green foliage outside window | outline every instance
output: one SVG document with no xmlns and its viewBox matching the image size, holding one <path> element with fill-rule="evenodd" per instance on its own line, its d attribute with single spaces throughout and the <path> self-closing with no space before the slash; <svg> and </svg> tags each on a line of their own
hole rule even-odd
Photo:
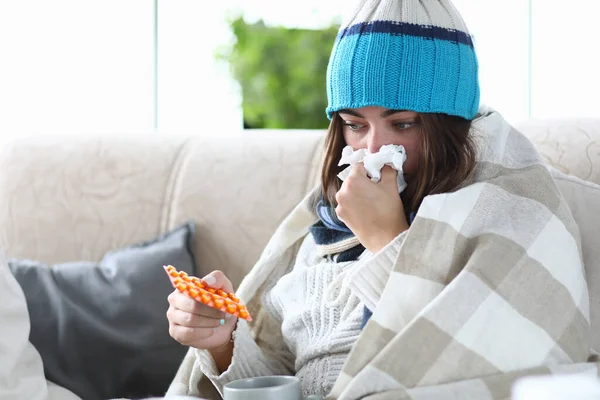
<svg viewBox="0 0 600 400">
<path fill-rule="evenodd" d="M 244 125 L 248 128 L 293 129 L 322 129 L 327 127 L 329 123 L 325 113 L 327 103 L 326 92 L 326 71 L 329 58 L 338 29 L 335 25 L 323 30 L 291 29 L 280 27 L 268 27 L 261 21 L 251 24 L 246 23 L 242 16 L 231 21 L 232 30 L 236 40 L 230 47 L 222 49 L 217 56 L 229 63 L 233 77 L 241 84 Z"/>
</svg>

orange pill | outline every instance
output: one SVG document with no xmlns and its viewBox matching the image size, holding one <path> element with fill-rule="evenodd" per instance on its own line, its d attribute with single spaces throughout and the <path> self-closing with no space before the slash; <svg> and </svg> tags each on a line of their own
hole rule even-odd
<svg viewBox="0 0 600 400">
<path fill-rule="evenodd" d="M 202 293 L 201 298 L 202 303 L 207 304 L 209 304 L 211 300 L 211 296 L 210 296 L 206 294 L 203 294 Z"/>
<path fill-rule="evenodd" d="M 217 293 L 219 296 L 226 297 L 228 296 L 228 294 L 222 290 L 218 289 L 220 290 L 217 290 Z"/>
<path fill-rule="evenodd" d="M 234 295 L 235 294 L 229 293 L 229 298 L 231 298 L 234 302 L 239 303 L 240 301 L 241 300 Z"/>
<path fill-rule="evenodd" d="M 245 310 L 239 310 L 240 317 L 244 319 L 246 319 L 248 316 L 248 312 Z"/>
<path fill-rule="evenodd" d="M 181 277 L 187 276 L 187 273 L 184 271 L 180 271 L 179 274 L 180 278 Z"/>
<path fill-rule="evenodd" d="M 216 289 L 211 288 L 207 288 L 206 290 L 213 294 L 216 293 Z"/>
<path fill-rule="evenodd" d="M 219 308 L 219 309 L 223 307 L 224 304 L 224 300 L 219 298 L 220 299 L 216 299 L 214 300 L 215 306 L 215 307 Z"/>
<path fill-rule="evenodd" d="M 168 272 L 171 277 L 175 278 L 179 276 L 178 272 L 173 270 L 171 270 Z"/>
<path fill-rule="evenodd" d="M 227 306 L 227 310 L 229 313 L 233 313 L 237 311 L 237 307 L 235 305 L 231 304 Z"/>
<path fill-rule="evenodd" d="M 190 288 L 189 291 L 190 296 L 194 298 L 198 296 L 200 293 L 198 289 L 194 288 Z"/>
<path fill-rule="evenodd" d="M 182 292 L 185 292 L 187 288 L 187 285 L 185 283 L 181 283 L 177 285 L 176 284 L 177 289 Z"/>
<path fill-rule="evenodd" d="M 194 277 L 193 276 L 192 281 L 196 286 L 204 287 L 204 285 L 200 279 L 196 277 Z"/>
</svg>

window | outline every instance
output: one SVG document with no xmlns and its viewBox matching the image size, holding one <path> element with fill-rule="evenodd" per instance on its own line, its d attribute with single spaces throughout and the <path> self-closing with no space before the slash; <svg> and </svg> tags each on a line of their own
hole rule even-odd
<svg viewBox="0 0 600 400">
<path fill-rule="evenodd" d="M 219 47 L 231 40 L 233 36 L 226 21 L 226 1 L 219 2 L 191 0 L 167 0 L 158 2 L 159 27 L 158 32 L 158 128 L 161 133 L 211 134 L 242 128 L 241 97 L 238 85 L 230 78 L 228 66 L 215 61 L 215 52 Z"/>
<path fill-rule="evenodd" d="M 532 74 L 531 78 L 532 102 L 532 116 L 539 118 L 568 117 L 600 117 L 600 101 L 598 97 L 600 92 L 600 58 L 597 51 L 600 38 L 597 19 L 600 14 L 600 0 L 571 0 L 567 3 L 559 0 L 532 0 Z"/>
<path fill-rule="evenodd" d="M 596 0 L 573 0 L 566 6 L 563 0 L 507 0 L 500 2 L 488 0 L 454 0 L 475 38 L 480 64 L 480 82 L 482 89 L 482 101 L 502 112 L 510 121 L 528 118 L 600 117 L 600 101 L 596 100 L 600 89 L 600 78 L 597 72 L 600 68 L 600 61 L 595 51 L 600 35 L 596 27 L 596 18 L 600 13 L 600 3 Z"/>
<path fill-rule="evenodd" d="M 529 8 L 527 0 L 505 0 L 500 2 L 488 0 L 455 0 L 454 3 L 464 19 L 473 37 L 479 63 L 479 74 L 481 93 L 481 102 L 499 111 L 509 121 L 523 120 L 529 116 L 530 87 L 529 80 Z"/>
<path fill-rule="evenodd" d="M 152 129 L 153 119 L 153 10 L 151 0 L 113 0 L 91 1 L 65 0 L 19 0 L 0 2 L 0 135 L 71 133 L 147 132 Z"/>
<path fill-rule="evenodd" d="M 229 13 L 241 9 L 249 20 L 263 19 L 269 24 L 315 28 L 327 25 L 349 7 L 346 0 L 308 0 L 294 3 L 265 0 L 232 0 L 216 2 L 201 2 L 197 0 L 104 0 L 100 1 L 56 0 L 0 1 L 0 136 L 28 134 L 149 133 L 157 131 L 162 134 L 210 134 L 223 130 L 240 129 L 242 125 L 240 89 L 230 77 L 228 67 L 215 61 L 214 50 L 233 39 L 225 18 Z M 483 102 L 499 110 L 511 121 L 534 117 L 600 117 L 600 102 L 595 98 L 600 91 L 599 64 L 595 50 L 600 35 L 595 27 L 600 8 L 599 0 L 571 0 L 567 8 L 563 0 L 454 0 L 471 30 L 478 51 Z M 158 23 L 155 31 L 155 11 Z"/>
</svg>

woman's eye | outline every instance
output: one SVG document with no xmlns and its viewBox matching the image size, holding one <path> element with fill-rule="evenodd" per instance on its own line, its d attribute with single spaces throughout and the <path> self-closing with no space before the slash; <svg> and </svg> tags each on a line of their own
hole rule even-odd
<svg viewBox="0 0 600 400">
<path fill-rule="evenodd" d="M 362 125 L 354 124 L 346 122 L 343 124 L 349 128 L 349 129 L 353 131 L 357 131 L 361 129 L 363 127 Z"/>
<path fill-rule="evenodd" d="M 412 128 L 415 124 L 414 122 L 404 122 L 400 123 L 396 123 L 395 126 L 402 130 L 404 130 Z"/>
</svg>

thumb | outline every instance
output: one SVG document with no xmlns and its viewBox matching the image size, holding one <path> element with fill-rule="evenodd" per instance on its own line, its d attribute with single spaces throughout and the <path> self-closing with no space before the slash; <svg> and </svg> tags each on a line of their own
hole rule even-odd
<svg viewBox="0 0 600 400">
<path fill-rule="evenodd" d="M 203 278 L 202 279 L 203 282 L 210 287 L 216 289 L 220 289 L 226 292 L 231 293 L 233 292 L 233 287 L 231 281 L 227 278 L 223 272 L 219 270 L 215 270 L 210 273 Z"/>
<path fill-rule="evenodd" d="M 381 183 L 387 186 L 388 185 L 393 185 L 397 187 L 397 178 L 398 172 L 393 168 L 388 165 L 384 165 L 384 166 L 381 171 L 381 178 L 380 183 Z"/>
</svg>

